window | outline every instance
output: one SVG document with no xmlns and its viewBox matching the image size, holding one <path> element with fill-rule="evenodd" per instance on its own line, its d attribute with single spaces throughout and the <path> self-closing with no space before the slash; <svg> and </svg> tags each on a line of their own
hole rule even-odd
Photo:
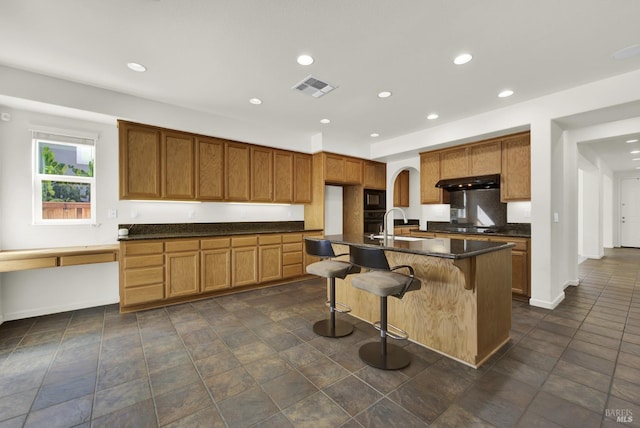
<svg viewBox="0 0 640 428">
<path fill-rule="evenodd" d="M 34 224 L 90 224 L 95 223 L 95 176 L 94 172 L 95 154 L 95 138 L 74 137 L 52 133 L 33 131 L 34 175 Z"/>
</svg>

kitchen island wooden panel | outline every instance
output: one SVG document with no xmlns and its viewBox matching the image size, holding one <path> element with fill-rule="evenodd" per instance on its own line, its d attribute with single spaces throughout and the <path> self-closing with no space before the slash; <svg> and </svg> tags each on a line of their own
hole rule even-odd
<svg viewBox="0 0 640 428">
<path fill-rule="evenodd" d="M 461 253 L 453 257 L 441 257 L 435 254 L 428 255 L 413 252 L 404 245 L 397 249 L 393 248 L 394 244 L 384 247 L 390 266 L 409 265 L 415 269 L 415 277 L 421 281 L 420 289 L 407 292 L 402 299 L 388 298 L 388 322 L 407 332 L 411 341 L 474 367 L 479 367 L 508 341 L 511 324 L 511 246 L 492 246 L 487 242 L 485 248 L 493 248 L 489 251 L 473 251 L 473 255 L 465 256 Z M 379 297 L 351 286 L 351 275 L 344 280 L 339 280 L 336 289 L 336 300 L 351 307 L 350 315 L 371 323 L 379 320 Z M 474 241 L 447 240 L 443 244 L 443 256 L 448 249 L 461 243 Z M 334 242 L 334 250 L 337 254 L 349 252 L 347 244 Z M 480 249 L 478 241 L 471 246 Z M 345 261 L 349 256 L 342 256 Z"/>
</svg>

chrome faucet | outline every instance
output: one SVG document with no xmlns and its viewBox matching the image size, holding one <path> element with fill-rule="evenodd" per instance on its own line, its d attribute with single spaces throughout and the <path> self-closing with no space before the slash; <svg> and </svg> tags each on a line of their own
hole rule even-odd
<svg viewBox="0 0 640 428">
<path fill-rule="evenodd" d="M 408 222 L 406 215 L 402 209 L 397 207 L 394 207 L 390 209 L 384 214 L 383 227 L 384 227 L 383 232 L 383 241 L 385 246 L 389 245 L 388 244 L 388 232 L 387 217 L 389 213 L 395 210 L 396 210 L 400 211 L 402 215 L 404 220 L 404 224 L 407 224 Z"/>
</svg>

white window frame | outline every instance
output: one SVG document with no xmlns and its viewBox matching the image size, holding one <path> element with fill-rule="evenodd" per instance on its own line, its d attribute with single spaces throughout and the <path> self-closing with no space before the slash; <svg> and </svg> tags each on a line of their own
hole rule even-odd
<svg viewBox="0 0 640 428">
<path fill-rule="evenodd" d="M 97 199 L 96 190 L 96 149 L 97 135 L 80 133 L 76 133 L 69 131 L 51 129 L 33 129 L 32 134 L 33 184 L 33 224 L 38 225 L 96 225 L 96 203 Z M 42 189 L 43 181 L 58 181 L 82 184 L 89 184 L 90 188 L 90 203 L 91 217 L 84 219 L 46 219 L 42 218 L 43 210 Z M 48 143 L 76 147 L 84 145 L 88 145 L 93 147 L 93 177 L 89 177 L 65 175 L 45 174 L 40 173 L 40 167 L 39 143 Z"/>
</svg>

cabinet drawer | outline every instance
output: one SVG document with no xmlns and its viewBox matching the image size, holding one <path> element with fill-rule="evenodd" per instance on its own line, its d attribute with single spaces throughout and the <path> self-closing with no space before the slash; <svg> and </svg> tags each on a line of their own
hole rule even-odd
<svg viewBox="0 0 640 428">
<path fill-rule="evenodd" d="M 41 268 L 56 267 L 57 265 L 57 257 L 45 257 L 43 258 L 26 259 L 16 260 L 8 260 L 0 261 L 0 272 L 4 272 L 13 271 L 33 269 Z"/>
<path fill-rule="evenodd" d="M 198 251 L 199 247 L 199 240 L 181 240 L 177 241 L 167 241 L 165 244 L 165 251 L 168 252 Z"/>
<path fill-rule="evenodd" d="M 296 252 L 301 252 L 302 250 L 302 242 L 297 242 L 295 243 L 283 243 L 282 247 L 283 251 L 283 253 Z"/>
<path fill-rule="evenodd" d="M 260 235 L 258 238 L 259 245 L 265 245 L 280 244 L 281 242 L 281 235 L 277 234 L 279 235 Z"/>
<path fill-rule="evenodd" d="M 97 263 L 112 262 L 116 261 L 116 257 L 115 253 L 111 252 L 112 253 L 91 254 L 85 255 L 81 255 L 61 256 L 59 264 L 61 266 L 69 266 L 86 264 Z"/>
<path fill-rule="evenodd" d="M 302 242 L 302 234 L 290 233 L 288 234 L 283 234 L 282 237 L 282 242 L 285 243 Z"/>
<path fill-rule="evenodd" d="M 159 266 L 159 267 L 125 270 L 124 275 L 124 284 L 125 288 L 158 283 L 162 283 L 164 280 L 164 266 Z"/>
<path fill-rule="evenodd" d="M 124 256 L 135 255 L 151 254 L 162 253 L 164 247 L 162 241 L 155 242 L 129 243 L 125 243 L 123 253 Z"/>
<path fill-rule="evenodd" d="M 140 287 L 127 289 L 124 290 L 124 306 L 128 306 L 161 300 L 164 298 L 164 288 L 163 284 L 153 284 Z"/>
<path fill-rule="evenodd" d="M 302 276 L 303 274 L 303 268 L 302 264 L 294 264 L 296 265 L 283 266 L 283 278 L 289 278 L 293 277 Z"/>
<path fill-rule="evenodd" d="M 164 262 L 164 258 L 162 254 L 156 255 L 132 256 L 124 258 L 124 268 L 127 269 L 158 266 L 162 266 Z"/>
<path fill-rule="evenodd" d="M 301 251 L 299 252 L 283 253 L 282 256 L 282 262 L 283 266 L 285 266 L 295 264 L 302 263 L 302 253 Z"/>
<path fill-rule="evenodd" d="M 202 250 L 212 249 L 229 248 L 230 244 L 230 238 L 216 238 L 214 239 L 205 239 L 200 241 L 200 246 Z"/>
<path fill-rule="evenodd" d="M 234 247 L 257 246 L 257 236 L 253 235 L 254 236 L 249 236 L 235 237 L 231 238 L 231 246 Z"/>
</svg>

